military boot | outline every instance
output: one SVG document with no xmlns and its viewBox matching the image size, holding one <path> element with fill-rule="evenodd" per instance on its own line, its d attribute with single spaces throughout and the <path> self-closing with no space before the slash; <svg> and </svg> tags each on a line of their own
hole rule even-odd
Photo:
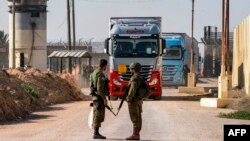
<svg viewBox="0 0 250 141">
<path fill-rule="evenodd" d="M 133 130 L 133 134 L 129 137 L 125 139 L 127 140 L 140 140 L 140 129 L 138 128 L 134 128 Z"/>
<path fill-rule="evenodd" d="M 106 137 L 101 135 L 99 132 L 99 128 L 95 128 L 94 131 L 93 139 L 106 139 Z"/>
</svg>

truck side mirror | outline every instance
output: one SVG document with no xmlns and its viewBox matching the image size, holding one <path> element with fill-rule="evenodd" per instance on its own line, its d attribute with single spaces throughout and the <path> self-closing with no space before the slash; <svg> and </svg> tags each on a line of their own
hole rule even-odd
<svg viewBox="0 0 250 141">
<path fill-rule="evenodd" d="M 105 45 L 104 52 L 109 55 L 110 55 L 109 48 L 109 44 L 110 38 L 106 38 L 108 39 L 105 39 Z"/>
<path fill-rule="evenodd" d="M 165 54 L 167 50 L 165 47 L 163 50 L 163 54 Z"/>
<path fill-rule="evenodd" d="M 166 51 L 166 40 L 162 38 L 161 39 L 162 43 L 161 47 L 162 46 L 160 54 L 162 57 L 162 53 L 163 55 Z"/>
<path fill-rule="evenodd" d="M 162 38 L 162 46 L 165 50 L 166 46 L 166 40 Z"/>
</svg>

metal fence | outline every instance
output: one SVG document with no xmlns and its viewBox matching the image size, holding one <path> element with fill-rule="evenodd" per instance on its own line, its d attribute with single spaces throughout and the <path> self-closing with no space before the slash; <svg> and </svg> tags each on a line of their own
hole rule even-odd
<svg viewBox="0 0 250 141">
<path fill-rule="evenodd" d="M 205 77 L 217 77 L 220 75 L 221 67 L 221 51 L 222 33 L 220 32 L 218 32 L 217 27 L 211 26 L 207 26 L 205 27 L 204 28 L 204 36 L 202 39 L 203 42 L 205 46 L 204 49 L 204 65 L 202 75 Z M 233 51 L 233 41 L 234 43 L 233 36 L 233 32 L 230 32 L 229 35 L 229 51 L 231 55 Z M 229 57 L 229 63 L 231 67 L 232 65 L 232 56 Z"/>
</svg>

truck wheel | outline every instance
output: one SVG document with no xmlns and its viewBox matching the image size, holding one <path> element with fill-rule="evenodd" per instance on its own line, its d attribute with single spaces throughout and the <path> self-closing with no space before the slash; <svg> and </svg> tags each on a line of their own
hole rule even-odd
<svg viewBox="0 0 250 141">
<path fill-rule="evenodd" d="M 118 98 L 118 96 L 110 96 L 110 99 L 113 100 L 117 100 Z"/>
<path fill-rule="evenodd" d="M 154 100 L 161 100 L 162 98 L 162 94 L 156 96 L 154 96 Z"/>
</svg>

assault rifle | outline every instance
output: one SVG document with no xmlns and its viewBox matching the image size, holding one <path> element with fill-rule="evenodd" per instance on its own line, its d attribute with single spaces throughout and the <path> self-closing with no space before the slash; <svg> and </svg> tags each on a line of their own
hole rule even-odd
<svg viewBox="0 0 250 141">
<path fill-rule="evenodd" d="M 106 96 L 108 96 L 109 101 L 110 101 L 109 88 L 109 80 L 107 79 L 105 79 L 104 84 L 104 92 Z M 91 88 L 91 92 L 90 95 L 98 97 L 98 101 L 102 100 L 102 97 L 101 96 L 96 94 L 97 89 L 93 87 L 95 86 L 91 83 L 90 90 Z M 115 116 L 117 115 L 113 112 L 112 108 L 113 109 L 111 105 L 111 107 L 107 105 L 105 107 Z M 93 106 L 93 103 L 90 105 Z"/>
<path fill-rule="evenodd" d="M 122 99 L 118 108 L 117 114 L 115 115 L 118 115 L 120 110 L 121 109 L 124 102 L 125 101 L 128 94 L 129 88 L 129 86 L 127 86 L 123 88 L 123 94 Z"/>
</svg>

